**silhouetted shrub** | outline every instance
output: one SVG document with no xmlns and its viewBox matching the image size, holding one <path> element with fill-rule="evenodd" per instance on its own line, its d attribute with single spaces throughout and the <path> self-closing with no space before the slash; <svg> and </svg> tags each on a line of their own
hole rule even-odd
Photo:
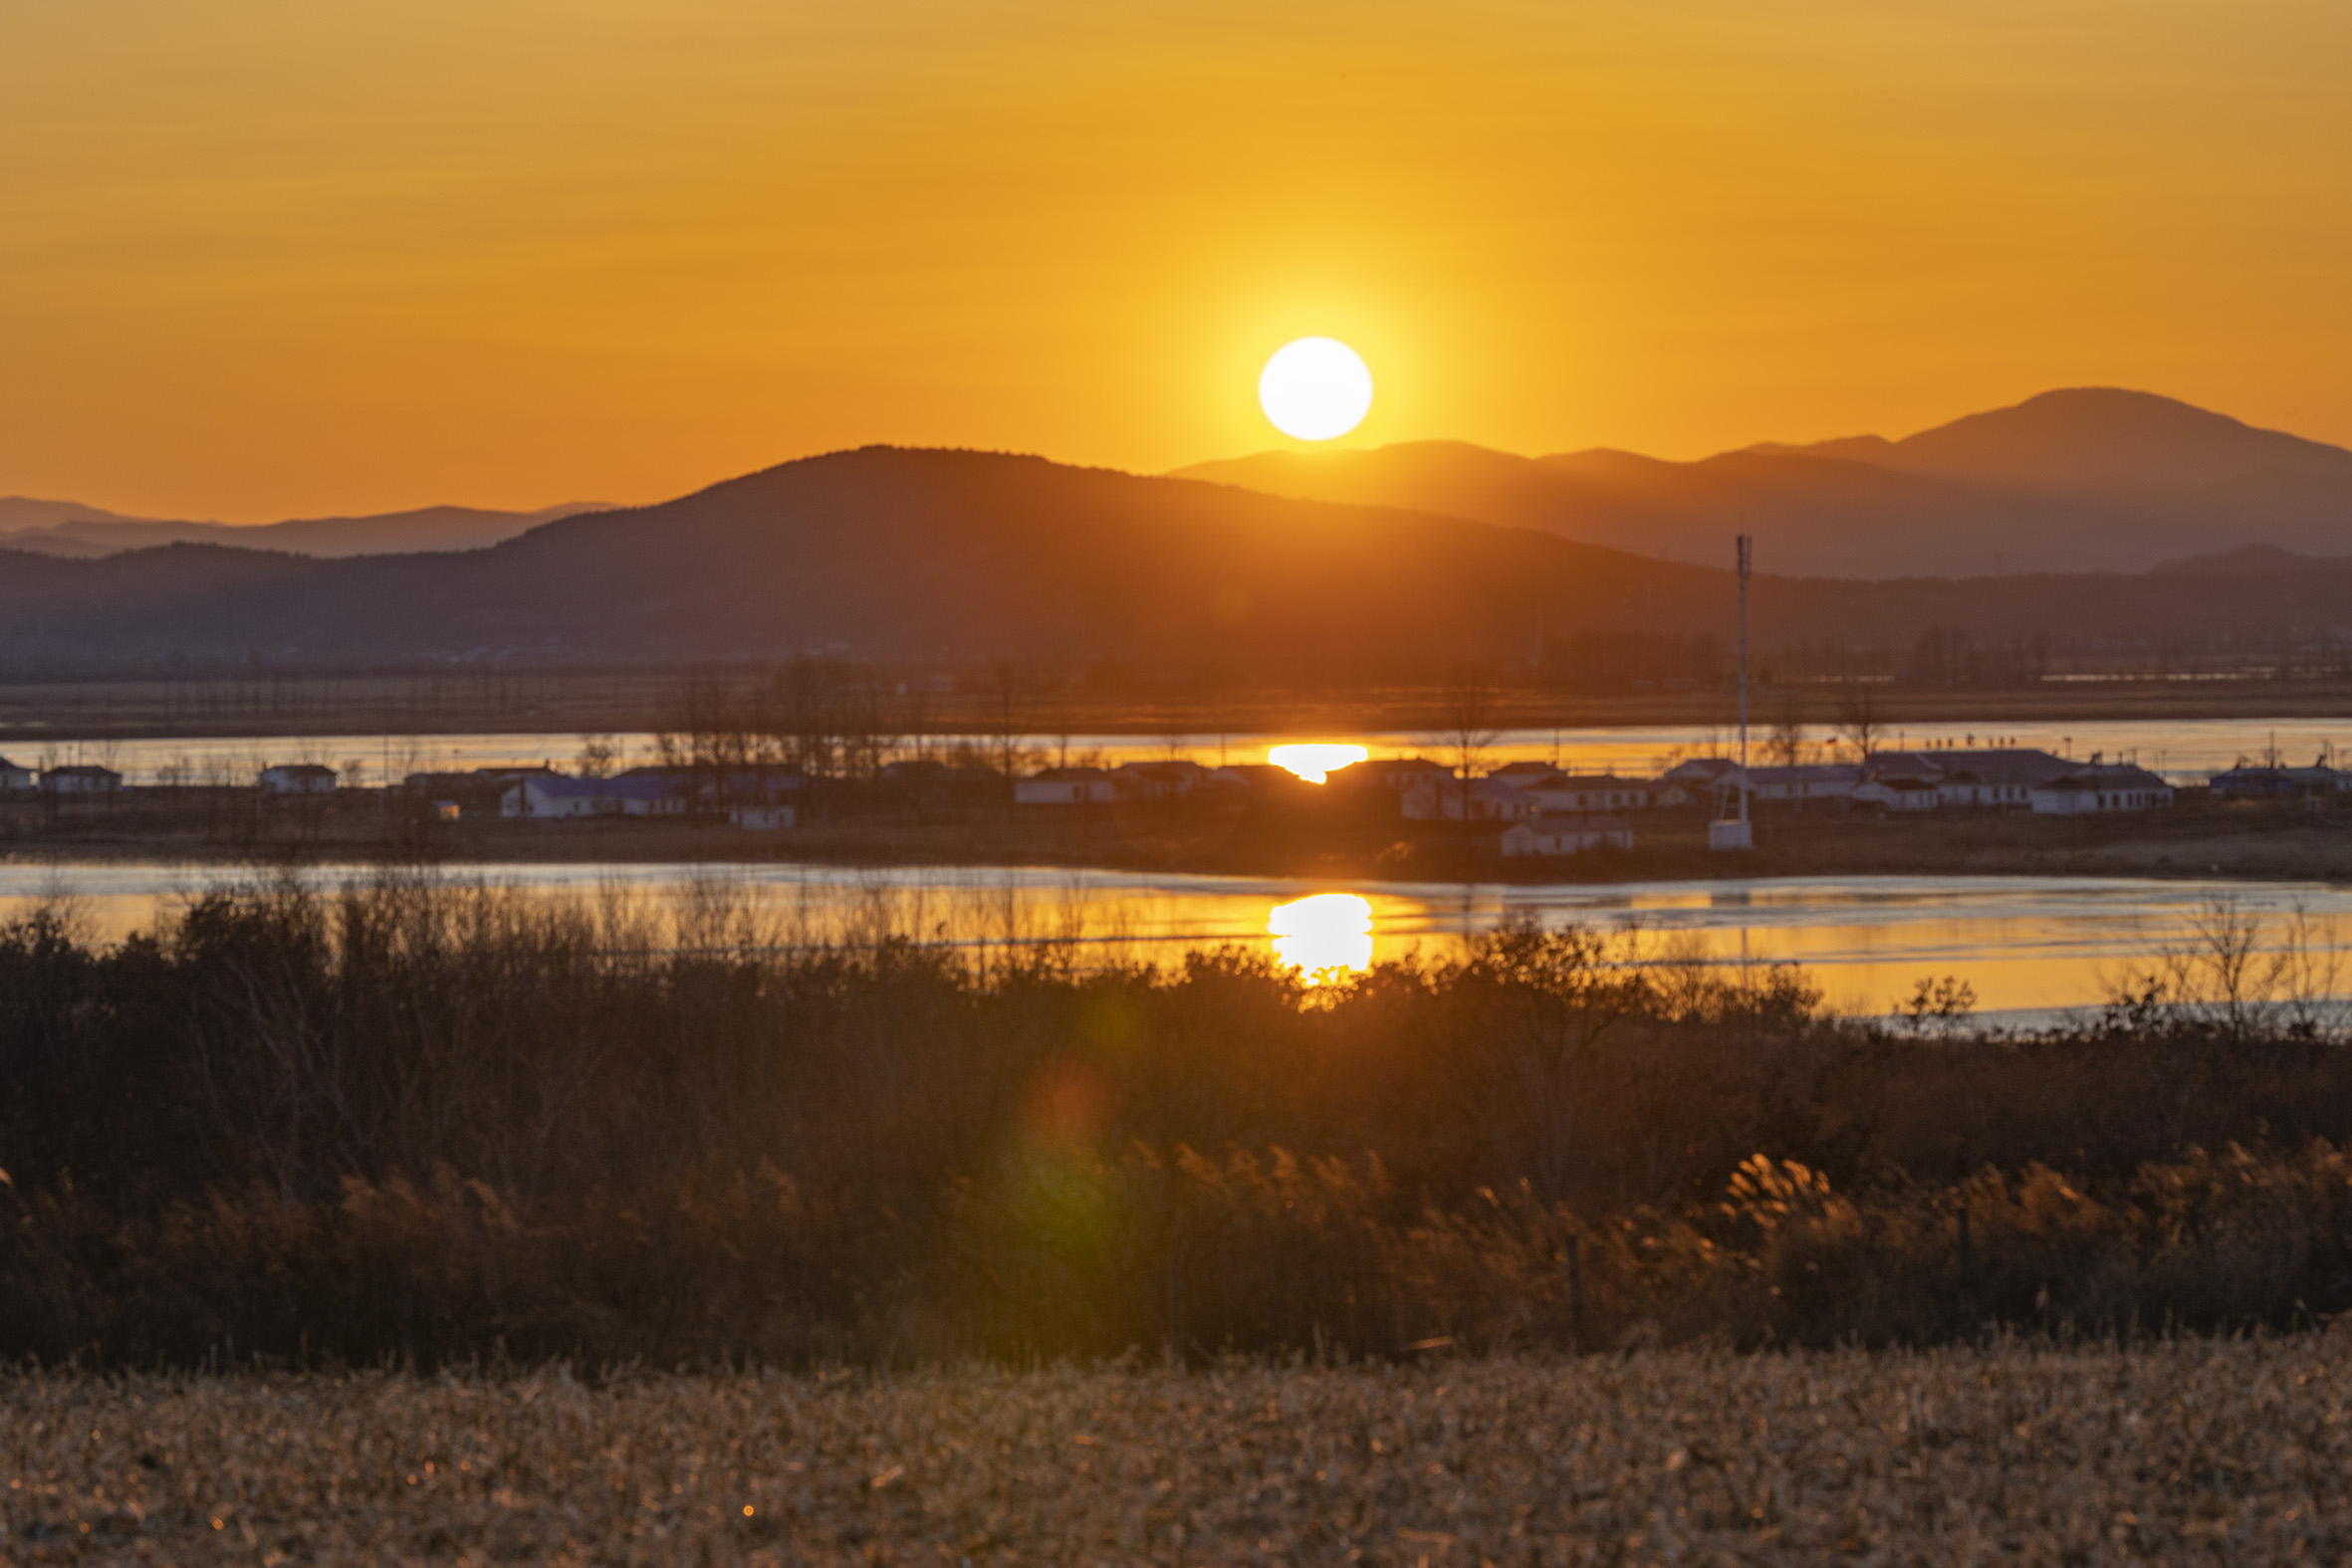
<svg viewBox="0 0 2352 1568">
<path fill-rule="evenodd" d="M 435 1364 L 476 1356 L 825 1361 L 1245 1349 L 1606 1346 L 1657 1340 L 1925 1342 L 2005 1324 L 2083 1333 L 2302 1322 L 2352 1304 L 2352 1070 L 2342 1047 L 2309 1028 L 2269 1035 L 2178 1015 L 2036 1039 L 1904 1038 L 1828 1016 L 1795 971 L 1745 977 L 1579 932 L 1507 927 L 1450 964 L 1401 963 L 1325 989 L 1233 951 L 1195 954 L 1177 971 L 1088 970 L 1053 944 L 975 955 L 885 933 L 851 946 L 774 946 L 723 901 L 657 919 L 614 898 L 571 904 L 390 874 L 329 893 L 290 879 L 203 895 L 159 935 L 97 951 L 51 913 L 0 930 L 0 1353 L 189 1363 L 219 1351 Z"/>
</svg>

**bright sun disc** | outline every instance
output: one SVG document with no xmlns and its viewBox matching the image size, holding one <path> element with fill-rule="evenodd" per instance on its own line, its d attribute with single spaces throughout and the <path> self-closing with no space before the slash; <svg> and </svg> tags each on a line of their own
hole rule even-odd
<svg viewBox="0 0 2352 1568">
<path fill-rule="evenodd" d="M 1293 744 L 1271 747 L 1267 754 L 1267 762 L 1291 772 L 1306 783 L 1325 784 L 1328 772 L 1366 761 L 1368 750 L 1361 746 L 1338 744 Z"/>
<path fill-rule="evenodd" d="M 1316 336 L 1294 340 L 1275 352 L 1262 371 L 1259 390 L 1262 406 L 1271 422 L 1285 433 L 1302 441 L 1327 441 L 1346 434 L 1364 419 L 1373 398 L 1372 378 L 1363 360 L 1350 347 L 1334 339 Z"/>
</svg>

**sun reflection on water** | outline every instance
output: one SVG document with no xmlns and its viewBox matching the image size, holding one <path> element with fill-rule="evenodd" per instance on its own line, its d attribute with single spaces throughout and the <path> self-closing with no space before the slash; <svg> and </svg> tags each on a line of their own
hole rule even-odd
<svg viewBox="0 0 2352 1568">
<path fill-rule="evenodd" d="M 1318 975 L 1337 969 L 1359 974 L 1370 967 L 1373 955 L 1372 908 L 1367 899 L 1351 894 L 1319 894 L 1276 906 L 1269 912 L 1268 925 L 1278 962 L 1304 970 L 1308 984 L 1316 984 Z"/>
<path fill-rule="evenodd" d="M 1306 782 L 1318 784 L 1324 783 L 1328 772 L 1367 760 L 1369 753 L 1364 746 L 1341 744 L 1293 744 L 1272 747 L 1267 752 L 1267 762 L 1288 770 Z"/>
</svg>

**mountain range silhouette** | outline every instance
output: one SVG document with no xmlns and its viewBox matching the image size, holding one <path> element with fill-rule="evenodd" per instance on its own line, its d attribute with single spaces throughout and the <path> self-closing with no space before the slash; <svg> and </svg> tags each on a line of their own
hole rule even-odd
<svg viewBox="0 0 2352 1568">
<path fill-rule="evenodd" d="M 2352 555 L 2352 451 L 2253 426 L 2171 399 L 2136 391 L 2092 388 L 2054 391 L 1893 441 L 1869 435 L 1798 446 L 1763 444 L 1689 463 L 1598 449 L 1529 459 L 1456 442 L 1415 442 L 1364 450 L 1272 452 L 1181 469 L 1178 474 L 1294 497 L 1410 508 L 1545 532 L 1660 559 L 1722 560 L 1725 534 L 1746 531 L 1758 540 L 1759 560 L 1793 575 L 1874 577 L 2147 569 L 2167 560 L 2259 544 L 2296 554 Z"/>
<path fill-rule="evenodd" d="M 1646 535 L 1615 513 L 1607 521 L 1622 547 L 1563 537 L 1561 518 L 1530 527 L 1556 473 L 1672 474 L 1644 492 L 1671 500 L 1702 484 L 1754 498 L 1759 474 L 1852 502 L 1810 537 L 1815 554 L 1934 541 L 1929 528 L 1866 518 L 1862 498 L 1944 495 L 2087 495 L 2238 493 L 2319 497 L 2352 476 L 2352 454 L 2137 394 L 2061 393 L 1897 442 L 1827 443 L 1874 459 L 1765 448 L 1680 466 L 1613 453 L 1530 460 L 1436 443 L 1315 457 L 1316 473 L 1356 483 L 1485 474 L 1493 482 L 1403 504 L 1293 498 L 1200 478 L 1142 476 L 999 453 L 873 447 L 794 461 L 662 504 L 562 517 L 480 550 L 321 559 L 187 542 L 87 560 L 0 552 L 0 654 L 29 667 L 267 661 L 352 664 L 443 659 L 679 660 L 772 657 L 815 648 L 881 660 L 1031 659 L 1306 678 L 1427 677 L 1460 660 L 1525 660 L 1584 633 L 1723 637 L 1731 626 L 1733 507 L 1652 507 L 1675 524 Z M 2352 578 L 2350 526 L 2341 514 L 2276 543 L 2228 533 L 2211 562 L 2081 574 L 2018 569 L 1964 578 L 1803 573 L 1801 549 L 1760 517 L 1755 622 L 1760 646 L 1909 650 L 1931 628 L 1949 628 L 1982 647 L 2239 648 L 2334 634 Z M 1216 474 L 1299 471 L 1289 458 L 1209 466 Z"/>
</svg>

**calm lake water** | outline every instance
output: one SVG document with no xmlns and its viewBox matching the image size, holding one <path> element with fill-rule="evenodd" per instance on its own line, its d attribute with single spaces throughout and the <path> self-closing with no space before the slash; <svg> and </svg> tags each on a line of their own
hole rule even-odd
<svg viewBox="0 0 2352 1568">
<path fill-rule="evenodd" d="M 121 770 L 135 784 L 153 784 L 167 768 L 194 782 L 250 783 L 263 765 L 317 762 L 345 771 L 348 782 L 370 786 L 416 772 L 550 764 L 568 770 L 583 748 L 581 736 L 538 734 L 311 737 L 45 743 L 35 731 L 0 734 L 0 751 L 26 767 L 94 763 Z M 2179 784 L 2203 784 L 2211 774 L 2275 749 L 2298 766 L 2332 749 L 2352 750 L 2352 720 L 2266 720 L 2112 721 L 2033 725 L 1949 724 L 1899 727 L 1889 732 L 1886 745 L 1989 744 L 1997 740 L 2073 756 L 2133 757 Z M 1441 737 L 1404 732 L 1229 736 L 1031 736 L 1023 744 L 1035 764 L 1096 760 L 1111 763 L 1181 756 L 1205 763 L 1262 762 L 1275 745 L 1320 742 L 1362 745 L 1375 757 L 1445 754 Z M 1686 725 L 1505 732 L 1488 755 L 1489 766 L 1520 760 L 1553 760 L 1578 772 L 1652 773 L 1676 757 L 1729 753 L 1737 739 L 1731 730 Z M 656 760 L 651 735 L 616 736 L 624 766 Z M 1831 738 L 1825 724 L 1806 732 L 1815 747 Z M 1752 744 L 1762 743 L 1767 719 L 1752 732 Z"/>
<path fill-rule="evenodd" d="M 1924 976 L 1957 975 L 1971 982 L 1996 1021 L 2030 1022 L 2101 1001 L 2107 979 L 2185 937 L 2209 901 L 2222 896 L 2270 921 L 2269 941 L 2298 908 L 2336 941 L 2352 940 L 2352 889 L 2309 884 L 2003 877 L 1873 877 L 1517 886 L 1366 882 L 1344 884 L 1045 869 L 537 864 L 470 867 L 455 875 L 648 918 L 671 943 L 798 942 L 895 931 L 972 948 L 1053 939 L 1078 943 L 1084 957 L 1172 963 L 1189 950 L 1235 944 L 1309 968 L 1353 968 L 1414 952 L 1438 958 L 1512 913 L 1611 929 L 1633 924 L 1651 955 L 1698 946 L 1715 963 L 1797 961 L 1849 1011 L 1886 1012 Z M 155 923 L 205 885 L 242 874 L 230 868 L 128 863 L 55 866 L 0 863 L 0 919 L 45 897 L 70 896 L 92 935 L 108 941 Z M 363 871 L 325 868 L 310 874 L 329 883 Z"/>
</svg>

